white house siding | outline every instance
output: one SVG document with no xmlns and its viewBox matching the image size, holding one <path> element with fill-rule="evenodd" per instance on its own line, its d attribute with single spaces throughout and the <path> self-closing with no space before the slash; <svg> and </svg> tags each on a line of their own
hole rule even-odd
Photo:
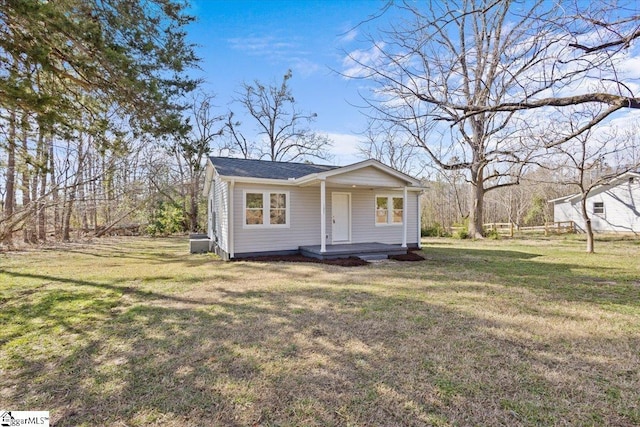
<svg viewBox="0 0 640 427">
<path fill-rule="evenodd" d="M 566 201 L 562 202 L 554 202 L 554 222 L 559 222 L 574 221 L 578 227 L 578 220 L 580 219 L 581 215 L 579 211 L 575 211 L 574 207 L 570 201 Z"/>
<path fill-rule="evenodd" d="M 211 199 L 213 199 L 213 209 L 215 212 L 215 222 L 213 225 L 213 229 L 209 228 L 209 237 L 218 247 L 226 252 L 229 252 L 228 231 L 229 223 L 228 219 L 229 219 L 228 209 L 229 205 L 229 183 L 220 180 L 218 176 L 215 176 L 212 183 L 209 198 L 209 203 L 211 203 Z M 209 222 L 211 223 L 213 219 L 209 218 Z M 213 232 L 215 229 L 215 239 Z"/>
<path fill-rule="evenodd" d="M 601 188 L 592 192 L 587 199 L 587 210 L 592 222 L 593 230 L 597 232 L 640 232 L 640 183 L 637 178 L 633 182 L 625 181 L 614 186 Z M 579 229 L 584 230 L 585 226 L 581 212 L 580 197 L 566 202 L 554 204 L 554 221 L 574 221 Z M 604 214 L 594 214 L 593 209 L 595 202 L 602 202 L 604 206 Z"/>
<path fill-rule="evenodd" d="M 383 225 L 375 225 L 375 196 L 389 196 L 402 197 L 404 193 L 381 190 L 362 190 L 352 192 L 352 243 L 356 243 L 377 242 L 391 244 L 401 244 L 403 235 L 403 224 Z M 416 245 L 418 241 L 417 222 L 417 192 L 408 192 L 407 209 L 407 243 L 410 245 Z"/>
<path fill-rule="evenodd" d="M 320 245 L 320 190 L 319 186 L 301 187 L 259 185 L 236 183 L 234 191 L 234 220 L 235 224 L 234 239 L 234 254 L 261 252 L 297 250 L 300 245 Z M 352 243 L 378 242 L 399 245 L 402 241 L 402 232 L 403 228 L 401 224 L 380 226 L 375 226 L 375 195 L 384 195 L 403 196 L 401 191 L 368 190 L 338 187 L 326 187 L 326 223 L 327 244 L 331 244 L 331 196 L 332 192 L 351 193 L 351 229 Z M 245 227 L 243 223 L 244 195 L 245 191 L 281 191 L 289 193 L 289 228 L 273 227 Z M 415 246 L 418 241 L 417 192 L 408 192 L 408 211 L 407 244 Z"/>
<path fill-rule="evenodd" d="M 245 184 L 236 182 L 234 190 L 234 222 L 235 226 L 234 233 L 234 253 L 238 254 L 258 252 L 297 250 L 300 245 L 314 245 L 320 243 L 320 192 L 319 187 L 297 187 Z M 243 225 L 244 191 L 280 191 L 289 193 L 288 207 L 290 225 L 286 228 L 276 227 L 272 228 L 266 227 L 247 227 Z"/>
<path fill-rule="evenodd" d="M 327 178 L 327 185 L 352 185 L 365 186 L 370 188 L 377 187 L 401 187 L 405 184 L 403 181 L 387 173 L 385 173 L 374 167 L 370 166 L 364 168 L 330 177 Z"/>
</svg>

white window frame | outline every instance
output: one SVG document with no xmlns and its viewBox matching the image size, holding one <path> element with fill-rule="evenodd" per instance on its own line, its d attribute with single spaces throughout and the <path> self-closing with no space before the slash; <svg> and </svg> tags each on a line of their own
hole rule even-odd
<svg viewBox="0 0 640 427">
<path fill-rule="evenodd" d="M 596 215 L 604 217 L 605 215 L 605 205 L 603 201 L 599 201 L 597 202 L 593 202 L 592 209 L 593 207 L 593 214 Z M 602 205 L 597 208 L 596 207 L 597 204 Z"/>
<path fill-rule="evenodd" d="M 243 228 L 249 229 L 264 228 L 290 228 L 290 214 L 291 206 L 290 191 L 274 190 L 270 190 L 258 189 L 260 190 L 245 189 L 243 192 L 243 216 L 242 220 Z M 262 194 L 263 200 L 263 224 L 247 224 L 247 220 L 246 216 L 247 208 L 246 202 L 247 198 L 247 194 Z M 270 224 L 270 212 L 271 208 L 270 203 L 270 194 L 284 194 L 286 199 L 285 216 L 285 224 Z"/>
<path fill-rule="evenodd" d="M 393 199 L 396 198 L 401 199 L 403 204 L 403 211 L 404 209 L 404 198 L 402 194 L 376 194 L 374 200 L 374 220 L 375 226 L 379 226 L 383 227 L 390 226 L 402 226 L 404 221 L 397 222 L 393 222 Z M 377 223 L 377 198 L 387 198 L 387 221 L 384 223 Z M 404 213 L 403 216 L 404 219 Z"/>
</svg>

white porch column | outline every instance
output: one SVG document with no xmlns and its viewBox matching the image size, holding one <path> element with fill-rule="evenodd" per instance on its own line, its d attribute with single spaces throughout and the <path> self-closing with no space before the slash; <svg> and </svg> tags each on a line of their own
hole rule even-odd
<svg viewBox="0 0 640 427">
<path fill-rule="evenodd" d="M 236 225 L 234 213 L 234 194 L 235 180 L 231 180 L 229 184 L 229 198 L 228 196 L 229 204 L 229 213 L 228 222 L 229 226 L 228 235 L 228 243 L 229 257 L 234 259 L 235 255 L 234 234 L 234 229 Z"/>
<path fill-rule="evenodd" d="M 421 241 L 421 198 L 422 192 L 420 192 L 417 197 L 417 226 L 418 244 L 418 248 L 421 249 L 422 248 Z"/>
<path fill-rule="evenodd" d="M 321 248 L 320 252 L 322 253 L 326 252 L 326 191 L 326 186 L 325 179 L 321 179 L 320 184 L 320 196 L 321 210 L 320 214 L 321 218 L 321 225 L 320 229 L 321 235 Z"/>
<path fill-rule="evenodd" d="M 402 244 L 402 248 L 406 248 L 407 246 L 407 208 L 408 204 L 407 195 L 408 195 L 407 186 L 404 186 L 403 193 L 403 229 Z"/>
</svg>

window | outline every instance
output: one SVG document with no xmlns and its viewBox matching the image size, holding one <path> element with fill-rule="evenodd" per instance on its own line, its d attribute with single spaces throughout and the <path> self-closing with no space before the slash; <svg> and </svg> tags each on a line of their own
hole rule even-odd
<svg viewBox="0 0 640 427">
<path fill-rule="evenodd" d="M 388 197 L 376 197 L 376 224 L 386 224 L 388 221 Z"/>
<path fill-rule="evenodd" d="M 400 223 L 400 225 L 403 221 L 403 198 L 401 197 L 394 197 L 392 198 L 393 208 L 393 213 L 392 222 L 395 223 Z"/>
<path fill-rule="evenodd" d="M 602 202 L 594 202 L 593 205 L 593 213 L 597 215 L 604 215 L 604 203 Z"/>
<path fill-rule="evenodd" d="M 261 192 L 247 191 L 244 198 L 245 208 L 245 226 L 288 226 L 288 212 L 287 205 L 288 193 L 284 192 Z"/>
<path fill-rule="evenodd" d="M 264 215 L 263 212 L 263 193 L 246 193 L 245 199 L 246 207 L 246 220 L 245 225 L 256 225 L 263 224 Z"/>
<path fill-rule="evenodd" d="M 286 224 L 286 194 L 282 193 L 270 193 L 270 224 L 275 224 L 282 225 Z"/>
<path fill-rule="evenodd" d="M 404 202 L 403 197 L 383 196 L 376 196 L 376 204 L 375 221 L 376 225 L 397 224 L 403 224 L 403 208 Z"/>
</svg>

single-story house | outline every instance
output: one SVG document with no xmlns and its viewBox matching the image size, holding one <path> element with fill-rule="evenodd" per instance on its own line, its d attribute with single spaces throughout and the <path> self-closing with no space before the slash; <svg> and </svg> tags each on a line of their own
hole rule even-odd
<svg viewBox="0 0 640 427">
<path fill-rule="evenodd" d="M 300 253 L 321 258 L 334 254 L 348 255 L 351 249 L 366 253 L 369 246 L 390 245 L 404 252 L 410 247 L 418 247 L 420 243 L 420 195 L 422 188 L 418 180 L 374 160 L 368 160 L 342 167 L 306 163 L 280 162 L 219 157 L 209 157 L 207 166 L 204 192 L 208 200 L 208 223 L 207 232 L 210 248 L 225 260 L 259 255 Z"/>
<path fill-rule="evenodd" d="M 640 232 L 640 173 L 632 172 L 626 172 L 601 185 L 595 187 L 588 193 L 586 206 L 588 215 L 591 220 L 593 232 L 629 232 L 636 233 Z M 548 201 L 553 204 L 555 222 L 573 221 L 577 229 L 585 230 L 585 222 L 582 217 L 581 204 L 582 198 L 581 194 L 574 194 Z"/>
</svg>

